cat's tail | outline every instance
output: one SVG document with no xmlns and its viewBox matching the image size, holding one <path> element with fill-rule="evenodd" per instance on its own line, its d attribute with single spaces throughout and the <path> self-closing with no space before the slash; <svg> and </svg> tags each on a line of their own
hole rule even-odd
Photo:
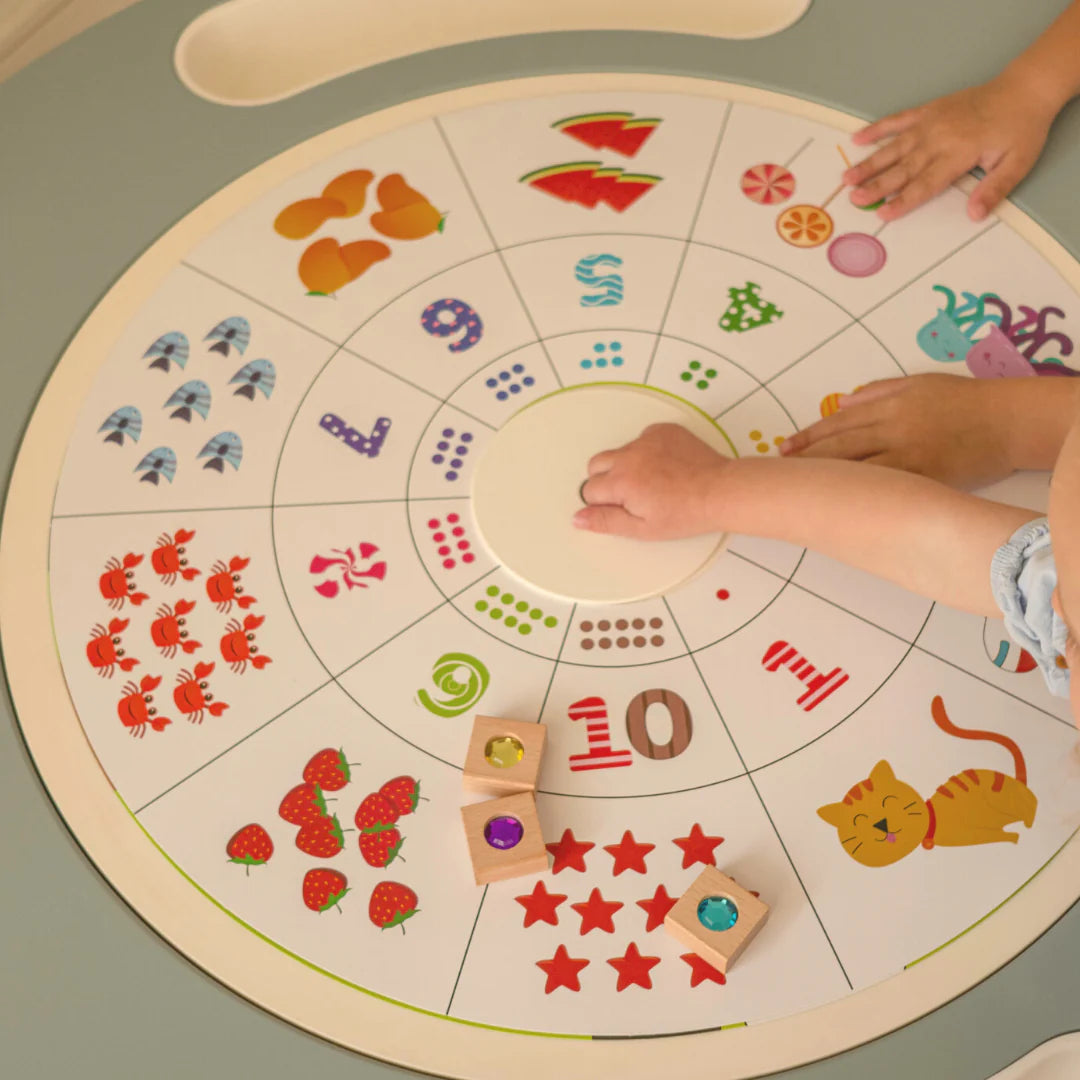
<svg viewBox="0 0 1080 1080">
<path fill-rule="evenodd" d="M 1025 760 L 1019 746 L 1009 737 L 1001 734 L 982 730 L 961 728 L 952 723 L 947 714 L 941 696 L 935 696 L 931 704 L 931 712 L 935 722 L 946 734 L 965 739 L 990 741 L 1002 746 L 1010 752 L 1013 757 L 1015 770 L 1015 778 L 1021 783 L 1026 785 L 1027 777 Z"/>
</svg>

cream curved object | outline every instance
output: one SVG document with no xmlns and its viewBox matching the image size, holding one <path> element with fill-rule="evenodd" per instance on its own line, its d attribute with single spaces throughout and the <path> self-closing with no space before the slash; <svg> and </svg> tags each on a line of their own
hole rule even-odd
<svg viewBox="0 0 1080 1080">
<path fill-rule="evenodd" d="M 385 5 L 371 0 L 307 0 L 303 5 L 283 0 L 231 0 L 200 15 L 184 30 L 175 49 L 175 65 L 181 81 L 195 94 L 219 104 L 250 106 L 280 101 L 342 75 L 399 57 L 465 42 L 532 33 L 568 31 L 626 30 L 692 34 L 748 40 L 776 33 L 798 21 L 812 0 L 719 0 L 705 5 L 694 0 L 674 0 L 661 6 L 646 0 L 597 0 L 587 5 L 571 0 L 553 0 L 541 5 L 507 3 L 502 0 L 472 0 L 466 5 L 447 4 L 438 0 L 413 0 L 408 4 Z"/>
<path fill-rule="evenodd" d="M 234 215 L 298 171 L 353 144 L 444 112 L 528 96 L 571 92 L 643 90 L 690 94 L 775 108 L 840 129 L 854 131 L 859 121 L 818 105 L 736 85 L 673 77 L 591 75 L 547 77 L 476 87 L 423 98 L 328 131 L 252 170 L 202 204 L 149 248 L 114 285 L 78 331 L 46 386 L 27 429 L 11 480 L 0 537 L 0 618 L 7 677 L 26 741 L 45 786 L 83 849 L 123 898 L 165 939 L 215 978 L 275 1015 L 345 1047 L 429 1073 L 486 1080 L 505 1078 L 509 1061 L 524 1080 L 558 1074 L 605 1077 L 696 1074 L 707 1055 L 711 1077 L 732 1080 L 769 1073 L 832 1055 L 908 1024 L 971 987 L 1017 955 L 1069 908 L 1080 893 L 1080 843 L 1075 835 L 1039 873 L 1004 905 L 950 943 L 892 978 L 820 1007 L 758 1025 L 668 1038 L 606 1039 L 543 1037 L 466 1022 L 402 1005 L 338 979 L 269 941 L 204 892 L 158 847 L 117 794 L 97 761 L 67 690 L 52 628 L 49 576 L 50 526 L 56 482 L 67 448 L 55 433 L 71 431 L 103 359 L 127 321 L 149 298 L 183 255 Z M 1080 289 L 1080 270 L 1060 245 L 1026 216 L 1006 204 L 998 214 L 1072 284 Z"/>
</svg>

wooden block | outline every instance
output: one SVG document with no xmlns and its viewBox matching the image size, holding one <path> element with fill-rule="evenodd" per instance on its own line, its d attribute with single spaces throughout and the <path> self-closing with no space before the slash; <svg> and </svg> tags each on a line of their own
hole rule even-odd
<svg viewBox="0 0 1080 1080">
<path fill-rule="evenodd" d="M 538 723 L 528 723 L 478 715 L 475 719 L 464 766 L 463 785 L 466 790 L 497 796 L 535 790 L 546 736 L 546 727 Z"/>
<path fill-rule="evenodd" d="M 766 922 L 769 912 L 768 906 L 715 867 L 707 867 L 665 916 L 665 929 L 676 939 L 721 972 L 726 972 Z M 737 908 L 737 919 L 729 929 L 712 930 L 699 919 L 699 906 L 708 898 L 724 898 Z"/>
<path fill-rule="evenodd" d="M 475 879 L 478 885 L 548 870 L 547 852 L 541 832 L 533 794 L 528 791 L 493 800 L 489 800 L 462 807 L 461 812 Z M 520 823 L 521 839 L 511 847 L 495 846 L 485 837 L 491 822 L 491 839 L 504 844 L 518 832 L 512 822 Z"/>
</svg>

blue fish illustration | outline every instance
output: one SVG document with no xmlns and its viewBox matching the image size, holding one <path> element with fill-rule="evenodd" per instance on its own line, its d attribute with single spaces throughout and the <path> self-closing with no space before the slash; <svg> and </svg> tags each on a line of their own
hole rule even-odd
<svg viewBox="0 0 1080 1080">
<path fill-rule="evenodd" d="M 138 442 L 142 429 L 142 419 L 140 410 L 133 406 L 124 406 L 114 411 L 99 427 L 98 432 L 109 431 L 103 442 L 114 442 L 123 447 L 125 437 L 129 437 L 133 442 Z"/>
<path fill-rule="evenodd" d="M 577 262 L 575 269 L 575 278 L 587 288 L 603 291 L 585 294 L 579 299 L 582 307 L 616 306 L 623 301 L 623 277 L 617 273 L 597 273 L 597 267 L 617 267 L 622 265 L 623 260 L 617 256 L 609 254 L 598 254 L 584 257 Z"/>
<path fill-rule="evenodd" d="M 211 403 L 211 392 L 209 386 L 201 380 L 192 380 L 185 383 L 171 394 L 164 404 L 164 409 L 173 408 L 169 418 L 176 418 L 190 422 L 193 412 L 198 413 L 203 419 L 207 418 Z"/>
<path fill-rule="evenodd" d="M 177 460 L 175 452 L 170 447 L 159 447 L 152 450 L 145 455 L 134 469 L 135 472 L 144 472 L 139 480 L 158 485 L 162 475 L 170 483 L 174 480 L 177 466 Z"/>
<path fill-rule="evenodd" d="M 265 359 L 257 359 L 246 364 L 234 374 L 230 381 L 230 385 L 240 383 L 238 387 L 234 392 L 234 396 L 243 396 L 253 402 L 256 390 L 260 390 L 268 400 L 274 388 L 276 380 L 276 371 L 272 362 Z"/>
<path fill-rule="evenodd" d="M 239 435 L 231 431 L 225 431 L 220 433 L 206 443 L 197 456 L 200 459 L 205 457 L 209 459 L 203 464 L 203 469 L 211 469 L 223 474 L 226 461 L 235 469 L 239 469 L 243 454 L 243 444 Z"/>
<path fill-rule="evenodd" d="M 218 323 L 206 336 L 203 341 L 214 341 L 209 350 L 218 352 L 227 357 L 230 352 L 230 347 L 234 347 L 240 355 L 244 353 L 250 341 L 251 331 L 250 324 L 246 318 L 239 316 L 233 316 Z"/>
<path fill-rule="evenodd" d="M 166 333 L 153 342 L 143 355 L 144 359 L 153 358 L 149 368 L 158 368 L 168 373 L 173 362 L 181 369 L 185 367 L 189 357 L 189 343 L 187 337 L 180 331 Z"/>
</svg>

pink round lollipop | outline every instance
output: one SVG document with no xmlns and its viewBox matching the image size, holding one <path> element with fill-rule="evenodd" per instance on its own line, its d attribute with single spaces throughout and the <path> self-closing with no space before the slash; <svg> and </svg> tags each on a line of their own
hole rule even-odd
<svg viewBox="0 0 1080 1080">
<path fill-rule="evenodd" d="M 840 273 L 853 277 L 868 277 L 880 271 L 885 264 L 887 256 L 885 246 L 875 237 L 866 233 L 850 232 L 839 236 L 832 241 L 827 250 L 828 259 L 833 267 Z"/>
<path fill-rule="evenodd" d="M 795 190 L 795 178 L 787 168 L 776 164 L 762 163 L 747 169 L 742 176 L 740 186 L 744 195 L 759 204 L 772 205 L 785 201 L 793 195 Z"/>
</svg>

